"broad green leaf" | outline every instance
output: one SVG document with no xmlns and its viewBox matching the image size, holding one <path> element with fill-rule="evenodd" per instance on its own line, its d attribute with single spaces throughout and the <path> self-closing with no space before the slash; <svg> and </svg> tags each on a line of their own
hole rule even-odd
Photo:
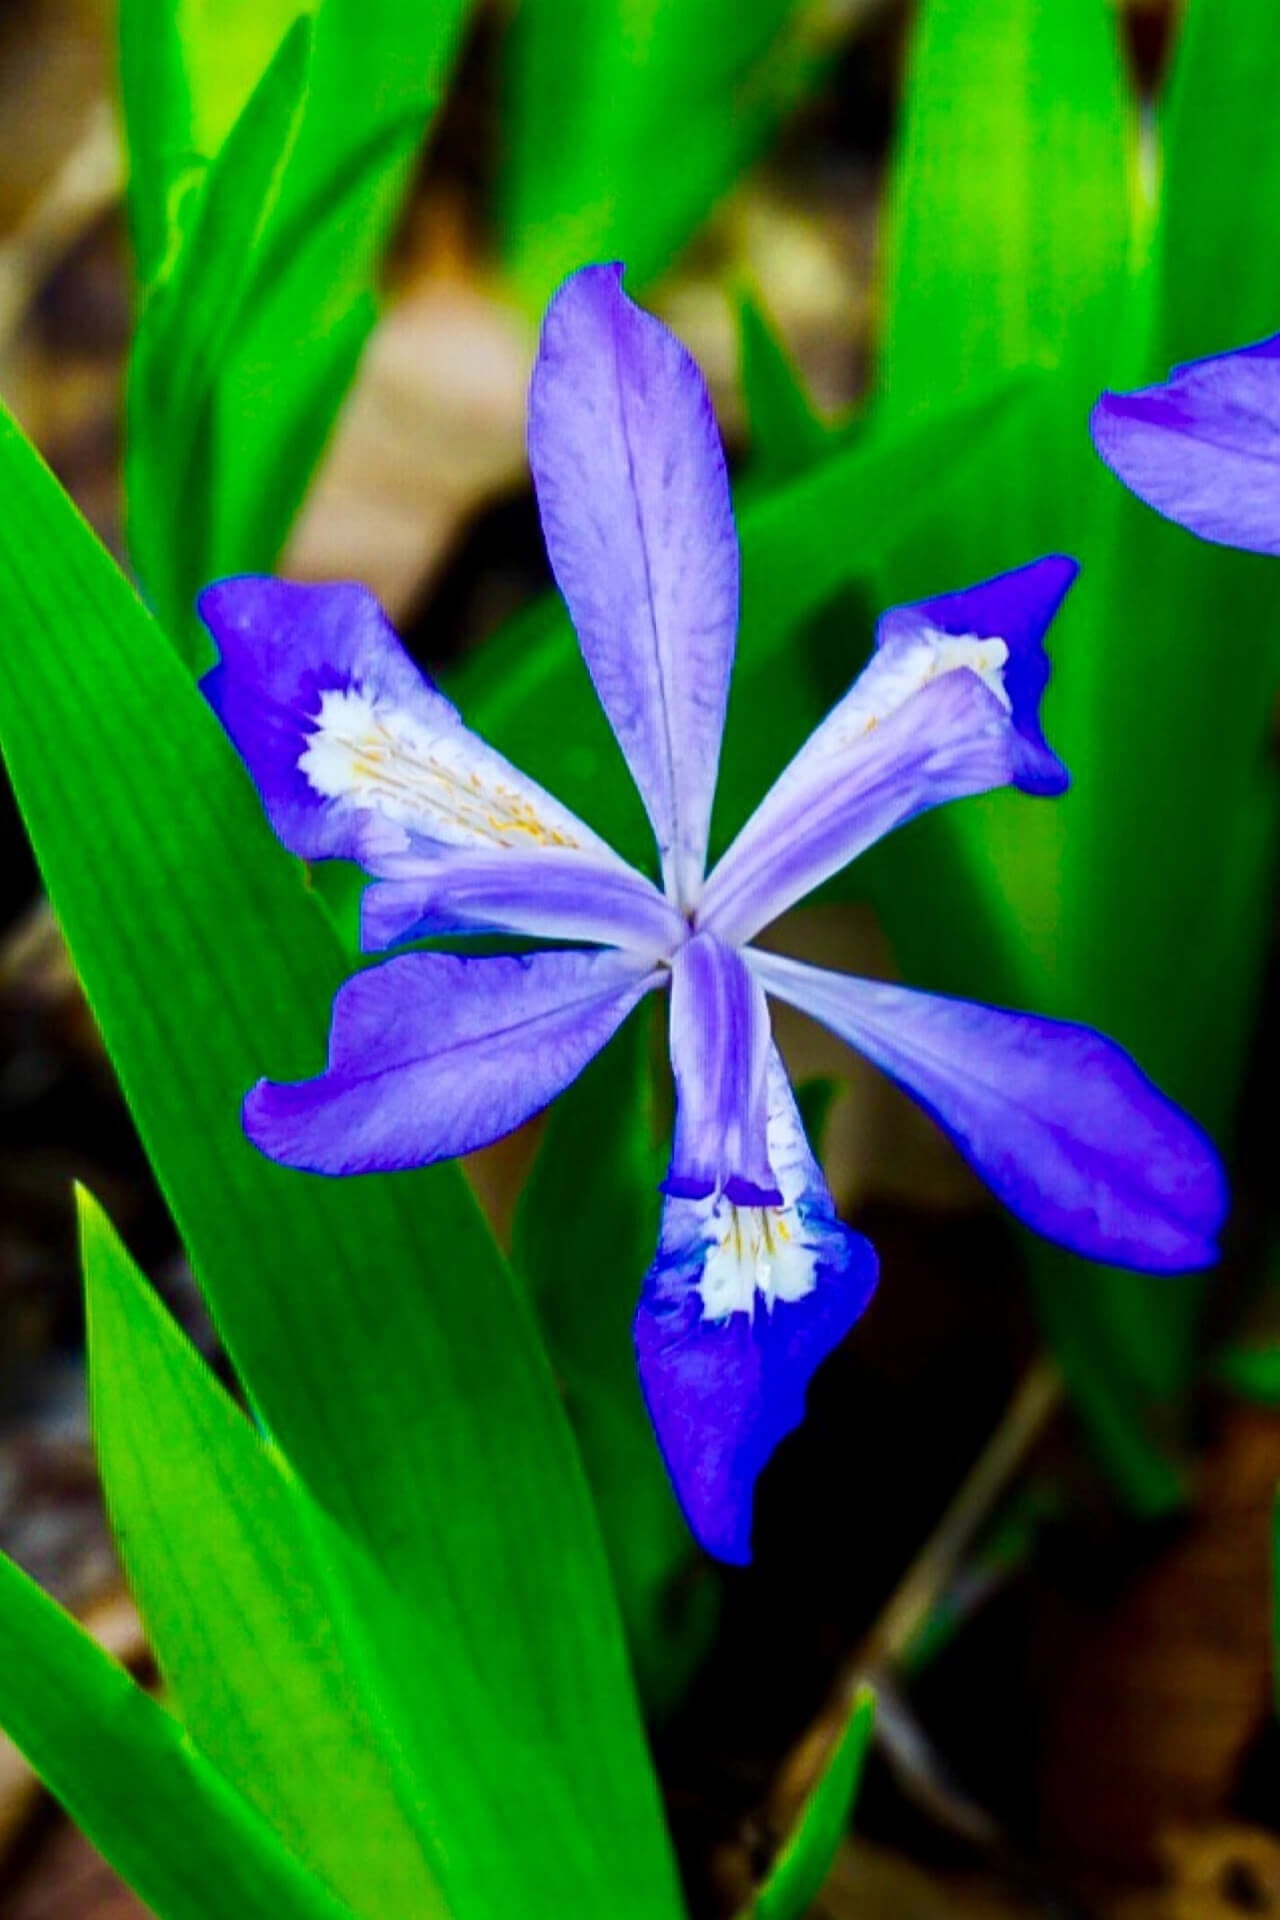
<svg viewBox="0 0 1280 1920">
<path fill-rule="evenodd" d="M 829 703 L 833 686 L 845 686 L 865 653 L 866 633 L 850 633 L 845 657 L 821 662 L 794 659 L 791 640 L 802 623 L 842 588 L 869 572 L 886 549 L 900 540 L 921 509 L 921 476 L 948 469 L 957 477 L 1005 411 L 1024 399 L 1027 380 L 1008 381 L 921 426 L 860 439 L 783 488 L 749 499 L 738 519 L 743 561 L 742 618 L 717 795 L 713 841 L 722 848 Z M 549 597 L 512 622 L 453 677 L 450 690 L 474 727 L 591 821 L 593 826 L 640 867 L 652 866 L 652 841 L 644 816 L 578 654 L 573 635 L 558 601 Z"/>
<path fill-rule="evenodd" d="M 1223 1350 L 1212 1367 L 1213 1378 L 1242 1399 L 1268 1407 L 1280 1406 L 1280 1344 L 1273 1342 L 1256 1344 L 1234 1344 Z"/>
<path fill-rule="evenodd" d="M 1213 549 L 1161 521 L 1103 474 L 1095 585 L 1095 635 L 1075 685 L 1079 698 L 1068 714 L 1089 754 L 1090 784 L 1078 796 L 1071 909 L 1087 882 L 1095 921 L 1123 914 L 1124 949 L 1109 966 L 1095 939 L 1084 955 L 1092 975 L 1107 974 L 1122 1016 L 1217 1131 L 1227 1124 L 1256 1000 L 1270 896 L 1277 789 L 1269 743 L 1280 652 L 1274 565 L 1263 558 Z M 1272 103 L 1280 69 L 1269 9 L 1255 0 L 1224 21 L 1219 10 L 1195 0 L 1186 14 L 1164 118 L 1163 196 L 1153 248 L 1148 339 L 1111 385 L 1162 377 L 1172 363 L 1241 344 L 1273 329 L 1280 301 L 1280 153 L 1272 136 Z M 1205 123 L 1214 100 L 1231 100 L 1233 140 L 1214 142 Z M 1153 996 L 1149 972 L 1168 930 L 1176 930 L 1176 963 L 1159 968 L 1159 992 Z M 1212 726 L 1201 704 L 1207 649 L 1212 651 L 1214 690 Z M 1153 862 L 1144 851 L 1159 842 L 1177 855 Z"/>
<path fill-rule="evenodd" d="M 899 419 L 953 406 L 953 395 L 1034 364 L 1047 367 L 1030 405 L 1008 414 L 964 475 L 964 487 L 950 486 L 879 575 L 880 599 L 887 604 L 962 585 L 1055 548 L 1077 552 L 1090 519 L 1096 468 L 1085 431 L 1088 408 L 1112 359 L 1134 251 L 1136 107 L 1125 84 L 1114 12 L 1107 0 L 1000 0 L 979 11 L 953 0 L 925 0 L 916 19 L 887 217 L 883 324 L 877 359 L 877 411 Z M 1032 808 L 1003 795 L 947 811 L 897 846 L 927 848 L 930 863 L 959 877 L 950 891 L 973 901 L 962 920 L 988 919 L 986 934 L 954 945 L 960 970 L 983 971 L 1018 946 L 1051 953 L 1058 941 L 1054 883 L 1057 821 L 1053 807 Z M 902 857 L 903 896 L 917 895 Z"/>
<path fill-rule="evenodd" d="M 1237 0 L 1226 22 L 1212 0 L 1187 0 L 1162 116 L 1161 231 L 1156 266 L 1159 289 L 1158 335 L 1151 352 L 1181 359 L 1211 354 L 1276 331 L 1275 272 L 1270 258 L 1277 224 L 1275 197 L 1280 167 L 1271 109 L 1276 66 L 1275 15 L 1267 0 Z M 1213 101 L 1231 112 L 1231 138 L 1224 139 L 1207 111 Z M 1240 330 L 1227 338 L 1224 325 Z"/>
<path fill-rule="evenodd" d="M 446 1911 L 423 1848 L 435 1848 L 429 1829 L 416 1833 L 411 1783 L 370 1715 L 335 1631 L 329 1601 L 299 1505 L 306 1497 L 164 1309 L 92 1199 L 79 1195 L 94 1438 L 115 1536 L 170 1698 L 193 1742 L 270 1825 L 290 1851 L 356 1910 L 384 1920 Z"/>
<path fill-rule="evenodd" d="M 757 0 L 750 7 L 723 0 L 522 0 L 507 44 L 502 193 L 506 257 L 514 284 L 536 313 L 561 279 L 588 260 L 625 259 L 637 285 L 661 272 L 764 144 L 780 118 L 820 72 L 831 34 L 813 0 Z"/>
<path fill-rule="evenodd" d="M 1116 317 L 1117 275 L 1129 256 L 1135 114 L 1126 89 L 1113 9 L 1107 0 L 992 0 L 978 9 L 961 0 L 922 0 L 914 26 L 902 110 L 902 130 L 887 213 L 888 241 L 883 268 L 885 316 L 877 365 L 877 388 L 885 403 L 908 413 L 942 405 L 1009 368 L 1059 360 L 1066 349 L 1105 352 Z"/>
<path fill-rule="evenodd" d="M 7 1557 L 0 1555 L 0 1721 L 37 1772 L 102 1854 L 160 1920 L 351 1920 L 351 1912 L 306 1872 L 212 1766 L 193 1748 L 180 1725 Z"/>
<path fill-rule="evenodd" d="M 311 22 L 305 15 L 289 30 L 201 187 L 180 254 L 169 276 L 151 292 L 140 317 L 130 363 L 129 407 L 135 434 L 129 467 L 128 512 L 132 558 L 155 603 L 188 626 L 193 585 L 210 543 L 217 475 L 208 470 L 212 402 L 220 368 L 239 325 L 300 122 L 311 51 Z"/>
<path fill-rule="evenodd" d="M 675 1704 L 707 1643 L 716 1615 L 715 1577 L 701 1565 L 662 1466 L 637 1380 L 631 1325 L 640 1284 L 656 1250 L 665 1144 L 654 1135 L 651 1025 L 642 1012 L 634 1016 L 553 1110 L 514 1222 L 514 1260 L 531 1287 L 556 1374 L 561 1381 L 599 1513 L 640 1689 L 651 1714 L 660 1715 Z"/>
<path fill-rule="evenodd" d="M 304 9 L 302 0 L 121 0 L 119 16 L 120 83 L 130 151 L 128 206 L 140 283 L 147 287 L 160 268 L 171 244 L 174 202 L 191 172 L 216 155 L 293 20 Z"/>
<path fill-rule="evenodd" d="M 862 1686 L 854 1694 L 847 1722 L 803 1808 L 795 1828 L 774 1863 L 751 1908 L 751 1920 L 800 1920 L 818 1895 L 845 1836 L 859 1788 L 874 1729 L 875 1696 L 870 1689 Z"/>
<path fill-rule="evenodd" d="M 129 416 L 128 475 L 131 553 L 149 596 L 177 640 L 195 645 L 189 605 L 198 588 L 215 575 L 268 568 L 279 553 L 373 323 L 382 257 L 432 113 L 439 102 L 468 0 L 319 0 L 310 19 L 311 59 L 290 120 L 271 147 L 264 98 L 283 91 L 278 54 L 171 222 L 163 277 L 142 312 Z M 153 132 L 138 85 L 125 91 L 130 131 L 146 147 Z M 180 390 L 189 333 L 205 346 L 195 400 Z"/>
<path fill-rule="evenodd" d="M 172 649 L 15 427 L 0 427 L 0 479 L 9 509 L 0 530 L 0 744 L 52 899 L 111 1056 L 221 1334 L 258 1416 L 315 1498 L 370 1556 L 416 1618 L 412 1641 L 393 1648 L 412 1693 L 419 1772 L 428 1753 L 456 1911 L 612 1912 L 622 1916 L 670 1916 L 676 1905 L 671 1863 L 589 1494 L 534 1325 L 455 1165 L 416 1175 L 329 1182 L 275 1167 L 248 1148 L 238 1122 L 243 1090 L 265 1071 L 287 1079 L 314 1071 L 322 1058 L 329 1000 L 344 971 L 344 955 L 324 913 L 271 833 L 246 775 Z"/>
<path fill-rule="evenodd" d="M 1068 800 L 1045 805 L 1007 793 L 941 811 L 881 848 L 863 869 L 908 978 L 923 985 L 1084 1019 L 1115 1032 L 1159 1075 L 1168 1065 L 1120 1015 L 1114 987 L 1136 968 L 1148 996 L 1170 952 L 1167 925 L 1145 920 L 1135 899 L 1101 901 L 1102 842 L 1159 867 L 1100 759 L 1099 742 L 1126 700 L 1121 681 L 1143 689 L 1140 730 L 1127 720 L 1131 778 L 1151 784 L 1154 768 L 1133 746 L 1157 733 L 1163 709 L 1147 668 L 1137 677 L 1134 617 L 1119 635 L 1099 607 L 1104 477 L 1087 442 L 1087 409 L 1141 331 L 1143 293 L 1129 271 L 1138 247 L 1132 173 L 1135 109 L 1123 81 L 1113 11 L 1103 0 L 1005 0 L 978 15 L 947 0 L 929 0 L 918 22 L 893 200 L 880 383 L 889 410 L 911 415 L 968 383 L 1039 359 L 1050 367 L 1033 408 L 993 437 L 966 498 L 953 489 L 935 526 L 923 526 L 881 575 L 880 598 L 889 602 L 968 583 L 1052 549 L 1076 553 L 1085 570 L 1054 636 L 1058 675 L 1045 707 L 1049 734 L 1076 777 Z M 1028 1248 L 1042 1316 L 1102 1455 L 1136 1504 L 1154 1510 L 1180 1497 L 1157 1432 L 1185 1374 L 1196 1283 L 1152 1281 L 1090 1269 L 1037 1241 Z M 1105 833 L 1093 839 L 1081 830 L 1086 808 L 1100 808 Z M 1162 651 L 1148 603 L 1136 625 Z M 1151 567 L 1130 568 L 1138 594 L 1149 595 Z"/>
<path fill-rule="evenodd" d="M 1254 27 L 1209 5 L 1192 7 L 1165 122 L 1164 200 L 1140 270 L 1125 278 L 1119 192 L 1132 111 L 1117 92 L 1112 24 L 1102 4 L 1003 4 L 982 18 L 939 0 L 923 13 L 901 175 L 883 367 L 887 400 L 909 412 L 978 372 L 993 376 L 1041 348 L 1059 367 L 1042 389 L 1047 411 L 1020 444 L 995 442 L 979 487 L 885 569 L 881 596 L 892 600 L 965 583 L 1054 547 L 1076 553 L 1084 571 L 1055 633 L 1057 677 L 1046 704 L 1047 731 L 1075 775 L 1073 793 L 1050 807 L 1003 794 L 920 821 L 864 865 L 907 977 L 934 986 L 1084 1019 L 1115 1034 L 1172 1093 L 1220 1133 L 1228 1117 L 1251 1016 L 1274 846 L 1274 789 L 1264 745 L 1276 668 L 1273 576 L 1267 562 L 1208 549 L 1130 500 L 1091 455 L 1086 415 L 1098 388 L 1160 377 L 1171 361 L 1267 331 L 1280 304 L 1276 153 L 1269 132 L 1280 53 L 1259 9 Z M 1181 1495 L 1166 1445 L 1176 1439 L 1204 1289 L 1198 1278 L 1162 1282 L 1086 1266 L 1038 1242 L 1028 1248 L 1042 1317 L 1103 1459 L 1137 1507 L 1158 1510 Z M 1011 186 L 979 187 L 975 142 L 1022 156 Z M 981 297 L 956 306 L 951 296 L 974 267 L 974 231 L 987 249 Z M 1212 633 L 1215 694 L 1211 726 L 1204 720 L 1204 649 Z M 1210 124 L 1229 96 L 1236 139 L 1214 142 Z M 993 51 L 986 37 L 1002 21 L 1022 50 Z M 1081 215 L 1081 182 L 1093 180 L 1095 216 Z M 1004 87 L 992 87 L 992 60 L 1010 59 Z M 1078 130 L 1091 125 L 1099 144 L 1086 154 Z"/>
<path fill-rule="evenodd" d="M 271 269 L 259 285 L 219 387 L 213 459 L 217 476 L 215 537 L 205 566 L 209 575 L 270 566 L 275 559 L 331 428 L 344 383 L 354 371 L 362 338 L 372 325 L 383 257 L 451 70 L 471 0 L 320 0 L 306 107 L 273 225 Z"/>
<path fill-rule="evenodd" d="M 748 296 L 739 307 L 740 375 L 750 434 L 749 483 L 752 491 L 768 491 L 797 477 L 832 452 L 833 432 L 815 410 L 801 376 L 761 306 Z"/>
<path fill-rule="evenodd" d="M 1155 516 L 1099 470 L 1099 524 L 1087 559 L 1083 598 L 1063 641 L 1079 651 L 1076 671 L 1060 702 L 1062 743 L 1078 777 L 1062 866 L 1062 921 L 1090 1017 L 1114 1030 L 1160 1080 L 1225 1141 L 1253 1024 L 1273 898 L 1278 794 L 1269 742 L 1280 651 L 1274 566 L 1267 559 L 1210 548 Z M 1280 55 L 1269 10 L 1256 4 L 1225 19 L 1211 4 L 1188 8 L 1164 123 L 1163 193 L 1143 305 L 1151 320 L 1144 348 L 1111 370 L 1108 385 L 1162 378 L 1171 363 L 1252 339 L 1273 329 L 1280 302 L 1280 159 L 1271 133 Z M 1129 1276 L 1091 1277 L 1085 1310 L 1104 1318 L 1159 1407 L 1180 1397 L 1195 1363 L 1203 1284 L 1180 1282 L 1171 1295 Z M 1204 122 L 1230 100 L 1232 140 L 1214 143 Z M 1211 720 L 1204 708 L 1205 662 L 1211 653 L 1214 691 Z M 1066 1275 L 1049 1304 L 1059 1323 L 1067 1312 Z"/>
</svg>

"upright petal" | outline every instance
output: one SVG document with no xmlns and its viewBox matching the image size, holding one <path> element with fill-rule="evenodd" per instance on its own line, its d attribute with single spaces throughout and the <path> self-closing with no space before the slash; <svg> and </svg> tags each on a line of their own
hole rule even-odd
<svg viewBox="0 0 1280 1920">
<path fill-rule="evenodd" d="M 782 1204 L 772 1208 L 737 1207 L 724 1194 L 701 1201 L 673 1198 L 665 1203 L 658 1255 L 645 1282 L 634 1328 L 641 1384 L 667 1469 L 690 1526 L 705 1548 L 721 1559 L 742 1565 L 749 1559 L 754 1483 L 780 1440 L 802 1421 L 806 1386 L 814 1371 L 858 1319 L 874 1290 L 878 1263 L 869 1242 L 837 1220 L 829 1191 L 807 1144 L 783 1066 L 773 1051 L 769 1076 L 769 1152 L 781 1186 Z"/>
<path fill-rule="evenodd" d="M 269 577 L 248 576 L 216 582 L 201 594 L 198 608 L 220 651 L 221 663 L 203 681 L 204 690 L 256 783 L 275 831 L 302 858 L 358 857 L 362 838 L 377 823 L 409 830 L 421 840 L 449 847 L 576 850 L 585 860 L 624 865 L 590 829 L 465 727 L 457 711 L 410 660 L 371 593 L 357 584 L 305 586 Z"/>
<path fill-rule="evenodd" d="M 1037 710 L 1051 671 L 1043 646 L 1045 633 L 1078 571 L 1073 560 L 1050 555 L 974 587 L 891 610 L 879 622 L 876 653 L 851 687 L 792 760 L 713 872 L 697 923 L 735 941 L 746 939 L 889 831 L 925 808 L 1011 782 L 1030 793 L 1059 794 L 1069 782 L 1065 770 L 1044 741 Z"/>
<path fill-rule="evenodd" d="M 881 649 L 906 637 L 931 648 L 936 672 L 942 673 L 972 663 L 1006 704 L 1015 737 L 1014 784 L 1030 794 L 1059 795 L 1069 786 L 1069 774 L 1045 741 L 1038 709 L 1052 673 L 1044 639 L 1079 571 L 1078 563 L 1063 555 L 1049 555 L 969 588 L 890 610 L 879 623 L 876 646 Z M 993 653 L 994 640 L 1005 648 L 1005 659 L 999 666 L 983 667 L 977 662 Z"/>
<path fill-rule="evenodd" d="M 438 847 L 396 829 L 381 828 L 360 840 L 358 856 L 366 871 L 380 877 L 364 893 L 361 905 L 361 939 L 365 951 L 378 951 L 397 943 L 432 935 L 497 932 L 579 942 L 597 942 L 660 959 L 669 955 L 687 932 L 687 926 L 656 886 L 626 867 L 586 862 L 577 852 L 548 849 L 532 852 Z"/>
<path fill-rule="evenodd" d="M 685 910 L 695 904 L 701 883 L 734 645 L 738 603 L 738 550 L 722 448 L 705 383 L 686 349 L 656 320 L 622 294 L 620 265 L 586 267 L 563 284 L 547 311 L 530 392 L 528 435 L 529 456 L 551 565 L 574 622 L 588 669 L 639 788 L 658 840 L 668 892 Z"/>
<path fill-rule="evenodd" d="M 1012 773 L 1011 731 L 1003 705 L 976 671 L 945 673 L 884 714 L 857 714 L 844 702 L 849 727 L 833 728 L 834 713 L 792 763 L 713 870 L 696 923 L 726 942 L 743 943 L 886 834 L 924 809 L 1006 784 Z M 877 677 L 893 657 L 888 650 L 874 659 L 857 686 Z"/>
<path fill-rule="evenodd" d="M 1103 393 L 1091 416 L 1091 430 L 1098 453 L 1130 490 L 1154 509 L 1207 541 L 1274 555 L 1280 553 L 1280 339 L 1280 334 L 1253 345 L 1177 367 L 1166 382 L 1128 394 Z"/>
<path fill-rule="evenodd" d="M 248 1138 L 272 1159 L 311 1172 L 340 1175 L 422 1166 L 484 1146 L 529 1119 L 576 1077 L 660 976 L 639 959 L 618 953 L 568 950 L 521 956 L 468 957 L 431 953 L 405 955 L 356 975 L 339 990 L 334 1003 L 328 1066 L 317 1078 L 291 1085 L 261 1081 L 246 1098 L 243 1121 Z"/>
<path fill-rule="evenodd" d="M 677 1094 L 673 1157 L 663 1191 L 687 1199 L 702 1199 L 723 1192 L 730 1201 L 749 1206 L 777 1205 L 782 1200 L 768 1155 L 768 1076 L 771 1045 L 769 1016 L 764 994 L 736 952 L 704 933 L 679 947 L 672 961 L 670 1047 Z"/>
<path fill-rule="evenodd" d="M 830 973 L 770 954 L 752 952 L 749 964 L 767 990 L 811 1015 L 877 1064 L 929 1112 L 1000 1199 L 1029 1226 L 1087 1257 L 1154 1272 L 1179 1272 L 1212 1264 L 1226 1205 L 1224 1178 L 1215 1150 L 1199 1128 L 1152 1084 L 1123 1050 L 1088 1028 Z"/>
</svg>

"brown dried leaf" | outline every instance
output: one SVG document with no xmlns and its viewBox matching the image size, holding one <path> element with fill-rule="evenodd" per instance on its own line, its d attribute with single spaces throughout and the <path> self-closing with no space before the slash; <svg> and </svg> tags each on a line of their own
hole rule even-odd
<svg viewBox="0 0 1280 1920">
<path fill-rule="evenodd" d="M 1049 1846 L 1075 1863 L 1137 1878 L 1159 1871 L 1169 1831 L 1200 1827 L 1225 1815 L 1248 1747 L 1271 1709 L 1271 1518 L 1275 1487 L 1280 1478 L 1280 1413 L 1235 1403 L 1223 1409 L 1218 1433 L 1205 1462 L 1196 1510 L 1184 1532 L 1117 1597 L 1108 1593 L 1094 1610 L 1061 1596 L 1045 1595 L 1049 1626 L 1042 1654 L 1047 1690 L 1040 1820 Z"/>
</svg>

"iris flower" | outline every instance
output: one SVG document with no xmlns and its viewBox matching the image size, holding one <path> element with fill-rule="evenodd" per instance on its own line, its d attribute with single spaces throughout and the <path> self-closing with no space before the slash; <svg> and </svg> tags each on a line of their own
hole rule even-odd
<svg viewBox="0 0 1280 1920">
<path fill-rule="evenodd" d="M 754 1483 L 778 1441 L 801 1420 L 808 1378 L 864 1310 L 878 1275 L 871 1244 L 838 1218 L 771 1035 L 769 995 L 825 1024 L 913 1095 L 1016 1216 L 1083 1254 L 1161 1272 L 1211 1262 L 1224 1194 L 1212 1147 L 1119 1048 L 1087 1029 L 826 971 L 754 946 L 755 937 L 884 834 L 927 807 L 1008 784 L 1049 796 L 1068 784 L 1036 717 L 1049 672 L 1042 639 L 1076 569 L 1052 556 L 970 589 L 890 611 L 880 622 L 873 659 L 782 774 L 709 875 L 708 834 L 737 625 L 739 557 L 723 453 L 703 378 L 680 342 L 621 292 L 621 268 L 598 265 L 572 276 L 547 311 L 531 387 L 527 443 L 548 552 L 593 681 L 646 808 L 660 852 L 661 887 L 628 866 L 592 829 L 482 741 L 407 656 L 372 596 L 358 585 L 303 586 L 263 577 L 228 579 L 205 590 L 200 608 L 222 655 L 204 688 L 256 783 L 278 836 L 302 859 L 355 859 L 372 879 L 361 904 L 364 949 L 482 931 L 572 943 L 516 956 L 414 950 L 357 973 L 337 992 L 326 1070 L 301 1084 L 258 1083 L 243 1108 L 247 1136 L 276 1162 L 333 1176 L 422 1166 L 481 1147 L 531 1118 L 582 1071 L 646 994 L 666 992 L 677 1116 L 656 1258 L 643 1283 L 634 1334 L 643 1392 L 673 1484 L 697 1538 L 725 1561 L 748 1559 Z"/>
<path fill-rule="evenodd" d="M 1280 334 L 1258 343 L 1177 367 L 1166 382 L 1129 394 L 1104 393 L 1095 408 L 1091 424 L 1098 452 L 1132 491 L 1158 511 L 1209 542 L 1275 555 L 1280 553 L 1280 338 Z"/>
</svg>

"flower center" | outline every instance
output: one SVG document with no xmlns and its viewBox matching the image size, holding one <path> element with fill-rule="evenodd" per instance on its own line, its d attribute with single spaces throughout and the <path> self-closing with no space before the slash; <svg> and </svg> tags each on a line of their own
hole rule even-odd
<svg viewBox="0 0 1280 1920">
<path fill-rule="evenodd" d="M 770 1310 L 776 1301 L 791 1302 L 805 1297 L 816 1285 L 816 1254 L 804 1239 L 802 1219 L 794 1206 L 760 1208 L 737 1205 L 720 1196 L 716 1201 L 710 1224 L 713 1240 L 699 1283 L 704 1318 L 718 1320 L 738 1312 L 753 1313 L 757 1295 Z"/>
</svg>

